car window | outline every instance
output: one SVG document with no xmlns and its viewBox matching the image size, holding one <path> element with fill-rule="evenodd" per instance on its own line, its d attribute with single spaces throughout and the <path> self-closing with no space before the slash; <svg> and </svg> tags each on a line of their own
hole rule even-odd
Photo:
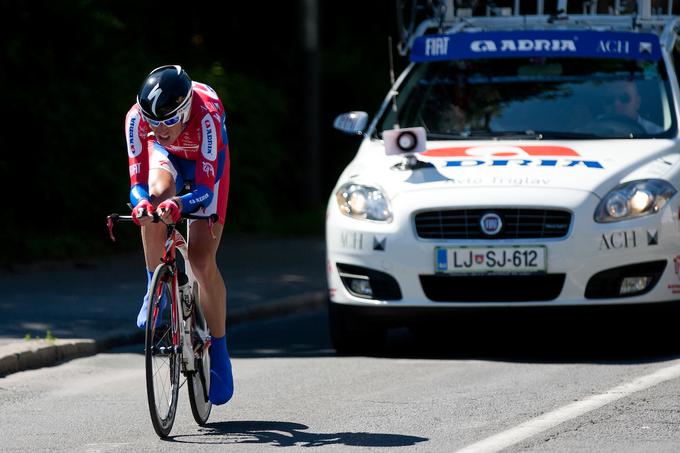
<svg viewBox="0 0 680 453">
<path fill-rule="evenodd" d="M 541 134 L 546 137 L 599 138 L 659 137 L 672 135 L 676 129 L 666 72 L 663 62 L 647 62 L 630 60 L 579 58 L 523 58 L 501 59 L 487 59 L 417 63 L 400 88 L 397 100 L 398 114 L 388 109 L 379 124 L 379 130 L 392 129 L 397 121 L 400 127 L 422 126 L 427 130 L 429 138 L 491 137 L 512 134 Z"/>
</svg>

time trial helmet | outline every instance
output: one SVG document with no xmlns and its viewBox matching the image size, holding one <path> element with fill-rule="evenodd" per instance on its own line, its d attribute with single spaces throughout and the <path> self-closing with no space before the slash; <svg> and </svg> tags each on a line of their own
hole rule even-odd
<svg viewBox="0 0 680 453">
<path fill-rule="evenodd" d="M 192 82 L 185 70 L 180 65 L 168 65 L 154 69 L 146 78 L 140 88 L 137 97 L 137 102 L 144 118 L 154 127 L 163 122 L 168 126 L 172 126 L 180 121 L 185 122 L 189 120 L 192 92 Z"/>
</svg>

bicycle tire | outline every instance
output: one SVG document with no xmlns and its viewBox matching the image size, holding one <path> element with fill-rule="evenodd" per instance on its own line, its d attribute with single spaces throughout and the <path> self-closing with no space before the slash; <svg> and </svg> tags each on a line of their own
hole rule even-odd
<svg viewBox="0 0 680 453">
<path fill-rule="evenodd" d="M 159 436 L 163 438 L 168 436 L 174 423 L 179 393 L 179 388 L 181 356 L 179 341 L 180 336 L 179 323 L 179 316 L 173 291 L 172 267 L 162 263 L 156 269 L 153 275 L 149 297 L 146 328 L 145 349 L 145 359 L 147 394 L 150 415 L 154 429 Z M 166 294 L 166 307 L 161 311 L 161 297 Z"/>
<path fill-rule="evenodd" d="M 201 349 L 199 357 L 195 358 L 195 362 L 196 372 L 188 375 L 188 390 L 191 409 L 194 419 L 199 426 L 204 426 L 207 422 L 211 411 L 212 405 L 208 398 L 210 367 L 210 357 L 207 349 Z M 198 282 L 194 281 L 192 289 L 193 291 L 192 319 L 195 325 L 193 331 L 194 335 L 192 339 L 192 344 L 195 350 L 203 347 L 203 341 L 199 338 L 196 327 L 198 326 L 207 331 L 207 326 L 200 307 L 198 297 Z"/>
</svg>

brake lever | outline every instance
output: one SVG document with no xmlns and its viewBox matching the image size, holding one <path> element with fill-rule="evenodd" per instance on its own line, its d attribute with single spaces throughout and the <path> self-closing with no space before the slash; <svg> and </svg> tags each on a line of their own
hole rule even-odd
<svg viewBox="0 0 680 453">
<path fill-rule="evenodd" d="M 114 222 L 118 220 L 118 214 L 112 214 L 108 216 L 107 217 L 107 224 L 109 235 L 112 241 L 115 242 L 116 240 L 113 234 L 113 230 Z"/>
</svg>

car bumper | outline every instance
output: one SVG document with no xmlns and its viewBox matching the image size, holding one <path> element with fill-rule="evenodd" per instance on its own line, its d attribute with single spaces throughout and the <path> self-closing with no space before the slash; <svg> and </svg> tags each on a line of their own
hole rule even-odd
<svg viewBox="0 0 680 453">
<path fill-rule="evenodd" d="M 675 300 L 680 293 L 680 239 L 678 234 L 677 213 L 669 205 L 657 214 L 628 221 L 604 224 L 594 222 L 593 215 L 599 199 L 587 191 L 553 189 L 541 190 L 532 189 L 505 191 L 494 188 L 477 188 L 473 191 L 459 190 L 403 193 L 393 200 L 393 222 L 385 223 L 357 220 L 341 214 L 332 198 L 329 203 L 326 230 L 327 254 L 327 274 L 330 298 L 333 303 L 383 309 L 387 307 L 437 309 L 548 306 L 591 306 L 656 303 Z M 424 239 L 418 236 L 414 220 L 415 214 L 428 210 L 463 208 L 467 207 L 495 209 L 508 208 L 553 208 L 572 212 L 572 220 L 567 234 L 562 238 L 448 240 Z M 454 275 L 437 273 L 435 269 L 435 253 L 436 247 L 477 246 L 544 246 L 547 254 L 545 272 L 529 274 L 494 274 Z M 363 297 L 351 288 L 352 277 L 363 278 L 375 276 L 380 290 L 372 297 Z M 650 276 L 644 291 L 621 295 L 619 290 L 624 278 Z M 452 204 L 450 200 L 466 200 L 465 206 Z M 559 203 L 545 203 L 559 199 Z"/>
</svg>

